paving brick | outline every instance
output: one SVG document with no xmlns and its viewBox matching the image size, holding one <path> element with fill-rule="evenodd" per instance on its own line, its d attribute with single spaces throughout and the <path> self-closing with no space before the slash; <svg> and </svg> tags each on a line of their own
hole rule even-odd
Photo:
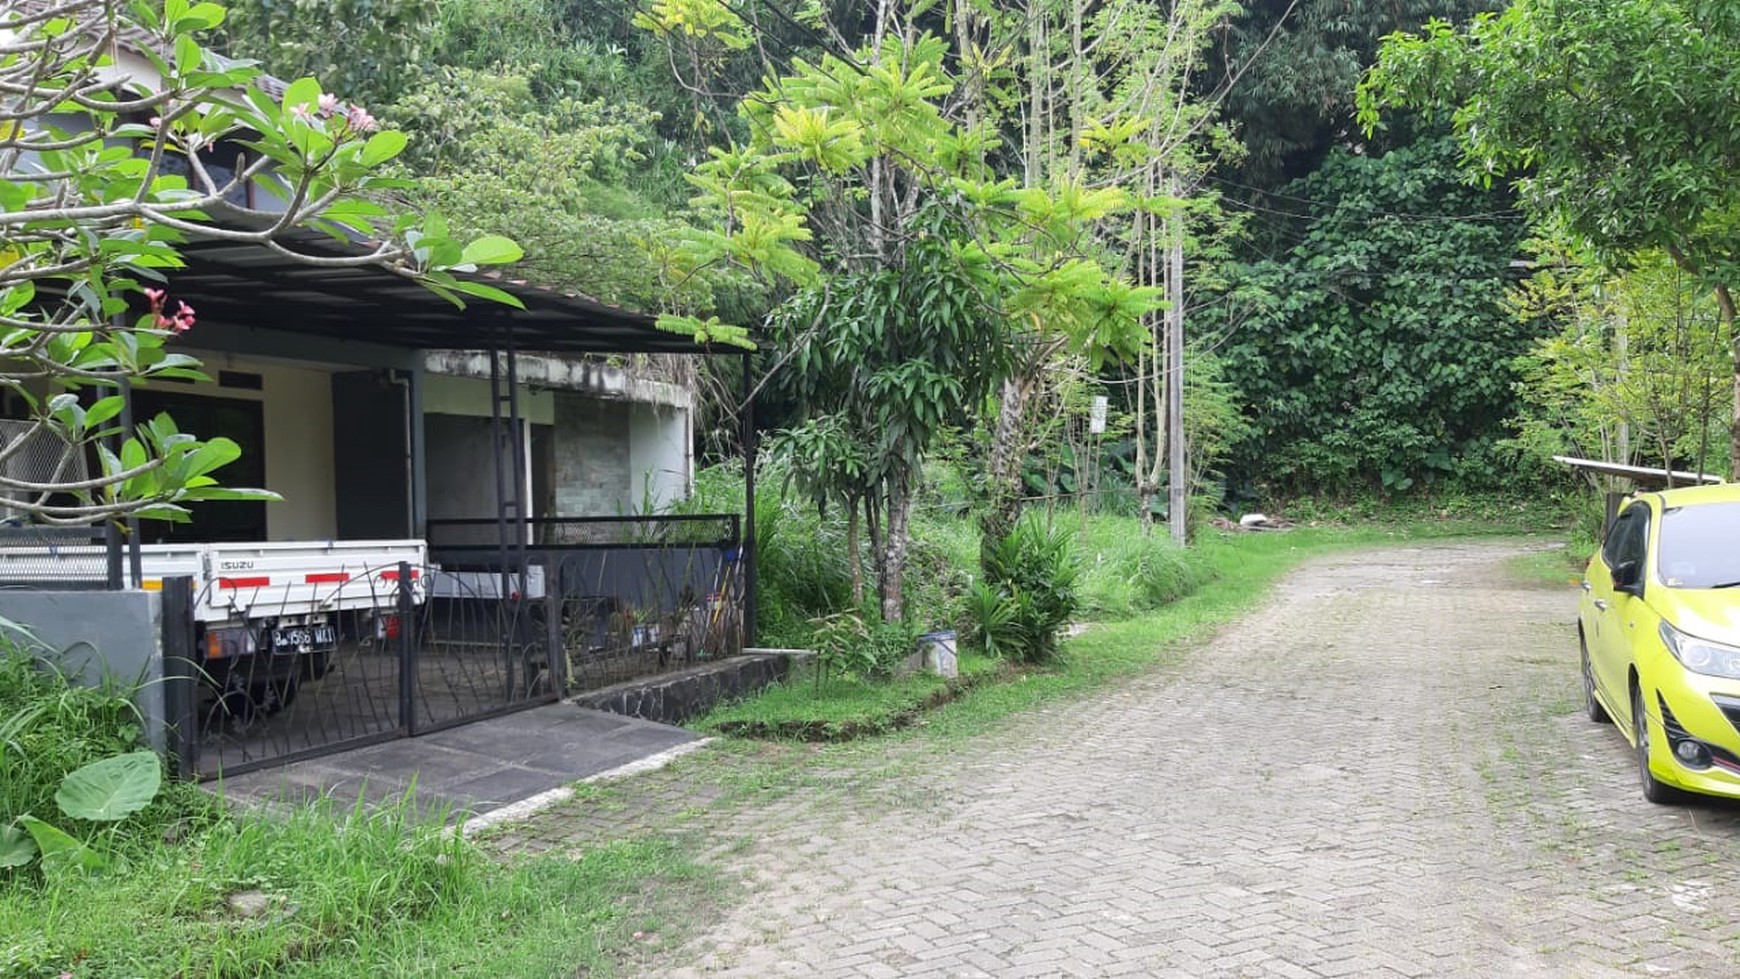
<svg viewBox="0 0 1740 979">
<path fill-rule="evenodd" d="M 502 853 L 553 845 L 584 848 L 628 836 L 668 836 L 741 879 L 741 900 L 693 937 L 644 965 L 649 976 L 741 977 L 795 974 L 834 979 L 1048 976 L 1274 977 L 1278 979 L 1695 976 L 1740 976 L 1739 806 L 1652 807 L 1639 798 L 1624 738 L 1577 715 L 1575 592 L 1513 584 L 1503 570 L 1516 545 L 1459 543 L 1371 551 L 1319 561 L 1285 579 L 1265 607 L 1191 652 L 1185 662 L 1084 699 L 1019 716 L 977 740 L 937 745 L 920 737 L 841 747 L 717 747 L 541 814 L 495 839 Z"/>
</svg>

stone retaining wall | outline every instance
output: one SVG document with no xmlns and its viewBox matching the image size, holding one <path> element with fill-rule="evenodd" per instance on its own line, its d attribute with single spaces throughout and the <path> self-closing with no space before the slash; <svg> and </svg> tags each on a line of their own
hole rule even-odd
<svg viewBox="0 0 1740 979">
<path fill-rule="evenodd" d="M 790 668 L 791 657 L 784 653 L 756 653 L 744 655 L 671 674 L 617 685 L 577 695 L 573 702 L 582 706 L 669 724 L 680 724 L 705 712 L 717 703 L 749 696 L 782 679 Z"/>
</svg>

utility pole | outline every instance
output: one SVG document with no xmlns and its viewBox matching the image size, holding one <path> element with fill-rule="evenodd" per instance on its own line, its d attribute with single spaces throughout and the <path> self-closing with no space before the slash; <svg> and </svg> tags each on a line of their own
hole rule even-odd
<svg viewBox="0 0 1740 979">
<path fill-rule="evenodd" d="M 1183 215 L 1176 178 L 1169 176 L 1167 183 L 1168 196 L 1173 200 L 1167 216 L 1166 327 L 1165 348 L 1166 439 L 1168 448 L 1169 524 L 1172 541 L 1182 547 L 1187 543 L 1187 516 L 1188 494 L 1183 409 L 1184 359 L 1184 292 L 1183 288 L 1184 246 Z"/>
</svg>

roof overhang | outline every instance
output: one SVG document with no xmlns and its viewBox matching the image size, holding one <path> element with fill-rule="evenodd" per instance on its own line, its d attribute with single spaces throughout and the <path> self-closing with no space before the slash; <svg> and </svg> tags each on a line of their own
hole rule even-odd
<svg viewBox="0 0 1740 979">
<path fill-rule="evenodd" d="M 481 350 L 510 344 L 519 351 L 567 354 L 665 353 L 670 354 L 744 353 L 741 349 L 698 344 L 691 337 L 659 329 L 654 317 L 616 307 L 585 296 L 482 275 L 465 276 L 508 292 L 524 303 L 524 309 L 470 297 L 463 309 L 409 278 L 376 265 L 322 265 L 296 261 L 253 243 L 208 240 L 179 245 L 186 267 L 167 272 L 170 297 L 190 303 L 202 319 L 310 336 L 360 341 L 419 350 Z M 356 246 L 325 237 L 298 235 L 287 243 L 298 252 L 320 258 L 346 259 L 362 254 Z"/>
<path fill-rule="evenodd" d="M 1574 468 L 1608 476 L 1629 479 L 1640 489 L 1663 488 L 1672 485 L 1723 484 L 1723 477 L 1714 474 L 1667 470 L 1565 456 L 1552 456 L 1554 461 Z"/>
</svg>

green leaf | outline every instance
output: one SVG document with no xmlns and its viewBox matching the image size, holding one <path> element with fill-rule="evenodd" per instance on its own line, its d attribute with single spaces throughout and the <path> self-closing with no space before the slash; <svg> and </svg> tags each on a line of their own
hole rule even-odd
<svg viewBox="0 0 1740 979">
<path fill-rule="evenodd" d="M 177 20 L 177 29 L 208 30 L 221 26 L 225 18 L 225 10 L 220 4 L 209 2 L 202 2 L 194 5 Z"/>
<path fill-rule="evenodd" d="M 224 487 L 213 485 L 189 489 L 181 494 L 180 500 L 187 501 L 234 500 L 250 501 L 281 502 L 283 497 L 275 492 L 263 489 Z"/>
<path fill-rule="evenodd" d="M 281 101 L 282 108 L 287 113 L 294 106 L 301 105 L 313 108 L 317 105 L 322 92 L 317 79 L 305 77 L 297 80 L 289 85 Z"/>
<path fill-rule="evenodd" d="M 27 815 L 18 817 L 18 821 L 28 831 L 41 855 L 43 871 L 51 874 L 69 871 L 98 872 L 108 867 L 108 861 L 103 855 L 82 841 L 35 817 Z"/>
<path fill-rule="evenodd" d="M 524 309 L 524 304 L 519 298 L 498 288 L 485 284 L 456 278 L 451 282 L 446 284 L 453 290 L 479 298 L 485 299 L 515 308 Z"/>
<path fill-rule="evenodd" d="M 486 235 L 467 244 L 462 253 L 462 262 L 466 264 L 481 265 L 504 264 L 516 261 L 523 257 L 523 251 L 519 245 L 510 239 L 500 235 Z"/>
<path fill-rule="evenodd" d="M 99 760 L 82 767 L 66 775 L 54 798 L 62 813 L 72 818 L 103 822 L 117 821 L 144 808 L 155 798 L 161 786 L 162 762 L 153 751 L 142 750 Z"/>
<path fill-rule="evenodd" d="M 392 159 L 404 150 L 408 142 L 407 136 L 402 132 L 394 130 L 385 130 L 373 134 L 364 145 L 360 154 L 359 161 L 366 166 L 373 167 Z"/>
<path fill-rule="evenodd" d="M 27 865 L 36 857 L 38 850 L 28 832 L 16 823 L 11 823 L 0 827 L 0 869 L 21 867 Z"/>
<path fill-rule="evenodd" d="M 193 476 L 202 475 L 211 472 L 240 458 L 241 454 L 240 447 L 232 440 L 220 437 L 212 439 L 199 446 L 188 462 L 188 475 Z"/>
</svg>

